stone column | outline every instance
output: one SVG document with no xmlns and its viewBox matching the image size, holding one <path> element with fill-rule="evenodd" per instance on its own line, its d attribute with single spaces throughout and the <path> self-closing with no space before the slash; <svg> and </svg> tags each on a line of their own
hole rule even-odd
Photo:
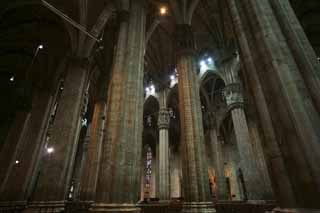
<svg viewBox="0 0 320 213">
<path fill-rule="evenodd" d="M 181 169 L 180 162 L 179 164 L 180 159 L 178 151 L 173 151 L 173 148 L 171 148 L 170 162 L 170 190 L 171 188 L 170 197 L 173 198 L 180 198 L 181 196 L 181 178 L 180 180 Z"/>
<path fill-rule="evenodd" d="M 59 210 L 64 209 L 64 205 L 67 195 L 73 167 L 81 123 L 82 114 L 84 109 L 84 96 L 86 88 L 87 79 L 88 61 L 84 59 L 70 57 L 69 66 L 67 74 L 64 83 L 64 89 L 61 95 L 56 114 L 54 123 L 52 127 L 52 131 L 50 139 L 46 146 L 41 150 L 40 154 L 43 155 L 42 160 L 42 166 L 33 197 L 30 207 L 30 211 L 33 209 L 37 210 L 39 202 L 54 208 L 56 205 Z M 54 149 L 50 154 L 46 152 L 45 147 Z"/>
<path fill-rule="evenodd" d="M 142 147 L 143 113 L 143 75 L 145 40 L 145 8 L 144 1 L 140 0 L 136 0 L 130 2 L 130 7 L 128 12 L 124 11 L 120 13 L 120 28 L 117 48 L 115 52 L 114 62 L 111 79 L 108 91 L 109 92 L 105 125 L 107 131 L 103 141 L 101 159 L 98 178 L 95 203 L 89 211 L 96 212 L 106 211 L 111 212 L 138 212 L 141 210 L 134 204 L 139 200 L 141 151 Z"/>
<path fill-rule="evenodd" d="M 156 163 L 155 162 L 155 166 L 156 167 L 152 168 L 152 172 L 156 175 L 155 181 L 156 193 L 156 198 L 159 198 L 159 177 L 160 179 L 159 174 L 159 160 L 160 156 L 159 149 L 159 140 L 158 140 L 154 143 L 156 143 L 155 152 L 155 158 L 153 155 L 153 159 Z"/>
<path fill-rule="evenodd" d="M 169 130 L 168 132 L 169 126 L 170 118 L 168 110 L 165 108 L 160 108 L 159 114 L 158 117 L 159 139 L 159 171 L 158 169 L 159 177 L 159 185 L 158 183 L 159 188 L 158 192 L 159 192 L 158 196 L 160 200 L 162 200 L 166 201 L 170 200 L 170 185 L 169 164 Z"/>
<path fill-rule="evenodd" d="M 12 156 L 9 169 L 5 172 L 6 178 L 2 183 L 0 192 L 2 196 L 1 195 L 1 200 L 12 201 L 19 202 L 27 200 L 27 191 L 33 174 L 36 169 L 37 159 L 40 150 L 43 145 L 44 141 L 44 135 L 47 125 L 49 117 L 52 100 L 52 96 L 48 90 L 39 89 L 34 96 L 28 122 L 25 128 L 22 132 L 21 137 L 17 146 L 15 152 Z"/>
<path fill-rule="evenodd" d="M 73 173 L 74 188 L 73 191 L 73 200 L 80 200 L 80 195 L 81 179 L 83 175 L 85 166 L 87 161 L 88 149 L 88 145 L 90 140 L 91 134 L 91 124 L 89 124 L 86 130 L 86 134 L 84 138 L 80 139 L 78 147 L 78 153 L 77 153 L 75 165 Z"/>
<path fill-rule="evenodd" d="M 211 151 L 213 156 L 212 156 L 214 164 L 215 172 L 217 180 L 217 197 L 218 201 L 228 200 L 228 191 L 226 183 L 226 179 L 224 171 L 224 154 L 222 148 L 222 141 L 218 139 L 218 135 L 217 133 L 215 121 L 211 118 L 209 121 L 210 133 L 210 145 Z"/>
<path fill-rule="evenodd" d="M 179 103 L 181 127 L 182 158 L 183 172 L 183 182 L 185 202 L 183 208 L 183 212 L 215 212 L 210 199 L 208 173 L 208 168 L 204 148 L 205 146 L 204 141 L 201 106 L 199 92 L 199 84 L 196 71 L 196 66 L 197 66 L 194 49 L 194 39 L 192 30 L 190 25 L 184 24 L 176 25 L 177 65 L 177 70 L 179 74 L 179 82 L 178 86 L 179 90 Z"/>
<path fill-rule="evenodd" d="M 16 158 L 15 160 L 17 150 L 25 132 L 28 126 L 28 122 L 30 117 L 30 113 L 27 111 L 17 111 L 16 114 L 8 135 L 6 139 L 5 143 L 0 153 L 0 188 L 1 186 L 0 191 L 2 191 L 6 186 L 5 187 L 8 178 L 9 172 L 15 164 Z M 7 199 L 1 199 L 1 201 L 5 200 Z"/>
<path fill-rule="evenodd" d="M 157 177 L 157 173 L 153 171 L 155 170 L 153 169 L 157 166 L 156 165 L 158 162 L 153 159 L 155 158 L 152 158 L 152 163 L 151 167 L 152 169 L 151 174 L 151 178 L 150 193 L 150 198 L 156 198 L 157 196 L 157 185 L 156 181 Z"/>
<path fill-rule="evenodd" d="M 233 0 L 227 2 L 229 6 L 237 34 L 241 37 L 240 47 L 242 52 L 246 53 L 245 58 L 250 57 L 252 60 L 251 65 L 247 59 L 245 64 L 254 68 L 249 71 L 255 70 L 257 77 L 260 82 L 262 91 L 266 101 L 266 106 L 270 113 L 271 123 L 283 157 L 284 167 L 280 168 L 287 172 L 292 184 L 292 189 L 293 193 L 289 194 L 285 197 L 277 197 L 280 205 L 284 207 L 307 208 L 320 208 L 317 196 L 320 191 L 320 167 L 316 162 L 320 162 L 320 133 L 318 130 L 320 123 L 319 106 L 318 102 L 319 94 L 315 88 L 319 86 L 319 75 L 316 73 L 320 65 L 314 54 L 310 54 L 310 51 L 297 51 L 296 47 L 310 46 L 309 42 L 296 35 L 301 31 L 301 27 L 294 16 L 294 14 L 287 9 L 290 8 L 289 1 L 279 1 L 263 0 L 258 2 L 251 0 L 238 2 Z M 294 197 L 291 201 L 296 197 L 296 203 L 287 201 L 286 198 Z M 283 184 L 279 182 L 273 187 L 277 190 Z M 308 69 L 305 67 L 309 60 Z M 303 43 L 307 45 L 300 45 Z"/>
<path fill-rule="evenodd" d="M 245 186 L 248 200 L 263 200 L 267 198 L 266 196 L 267 190 L 263 185 L 256 161 L 254 154 L 253 147 L 251 143 L 245 113 L 243 109 L 243 97 L 241 93 L 240 84 L 235 83 L 226 86 L 224 90 L 224 95 L 229 109 L 230 109 L 234 127 L 238 150 L 240 155 L 240 166 L 243 172 Z"/>
<path fill-rule="evenodd" d="M 320 68 L 320 64 L 316 54 L 309 41 L 293 9 L 289 0 L 270 0 L 270 4 L 278 21 L 280 26 L 283 31 L 283 34 L 286 38 L 291 51 L 294 57 L 299 68 L 300 73 L 302 76 L 310 93 L 312 99 L 318 112 L 320 112 L 320 96 L 318 91 L 320 90 L 320 79 L 319 81 L 320 74 L 319 72 Z"/>
<path fill-rule="evenodd" d="M 258 168 L 260 174 L 263 181 L 264 187 L 269 191 L 267 195 L 269 195 L 265 198 L 269 200 L 273 200 L 275 199 L 273 193 L 268 171 L 262 145 L 261 136 L 256 121 L 254 121 L 248 118 L 248 127 L 250 135 L 251 145 L 252 143 L 254 153 Z"/>
<path fill-rule="evenodd" d="M 285 166 L 284 157 L 280 149 L 277 136 L 271 119 L 271 112 L 268 107 L 266 97 L 263 91 L 262 85 L 259 78 L 253 55 L 251 55 L 251 45 L 249 42 L 253 37 L 245 33 L 248 25 L 247 20 L 240 15 L 239 10 L 234 1 L 228 1 L 229 5 L 228 5 L 235 30 L 241 50 L 241 58 L 244 62 L 241 67 L 242 71 L 246 76 L 249 84 L 248 86 L 253 97 L 260 121 L 262 127 L 264 143 L 264 151 L 272 185 L 277 202 L 281 206 L 291 207 L 296 206 L 296 198 L 294 194 L 291 181 L 287 170 Z"/>
<path fill-rule="evenodd" d="M 98 177 L 99 171 L 99 164 L 101 159 L 102 145 L 105 129 L 106 107 L 106 102 L 102 100 L 96 103 L 94 107 L 93 118 L 90 127 L 90 140 L 87 146 L 87 154 L 83 172 L 81 177 L 80 186 L 80 199 L 84 201 L 93 201 L 95 196 Z"/>
</svg>

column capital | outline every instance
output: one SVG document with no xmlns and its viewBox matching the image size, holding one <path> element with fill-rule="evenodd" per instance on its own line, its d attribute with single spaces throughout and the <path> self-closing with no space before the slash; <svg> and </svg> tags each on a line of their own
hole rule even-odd
<svg viewBox="0 0 320 213">
<path fill-rule="evenodd" d="M 159 110 L 158 119 L 158 128 L 161 129 L 169 129 L 170 119 L 170 115 L 168 109 L 164 108 L 163 108 Z"/>
<path fill-rule="evenodd" d="M 241 106 L 244 102 L 241 86 L 239 83 L 232 83 L 234 84 L 230 84 L 226 85 L 226 86 L 223 91 L 223 94 L 226 100 L 228 107 L 237 104 L 241 104 Z"/>
<path fill-rule="evenodd" d="M 175 38 L 175 42 L 177 54 L 194 54 L 195 48 L 195 44 L 193 31 L 191 25 L 185 24 L 178 24 L 176 25 Z"/>
</svg>

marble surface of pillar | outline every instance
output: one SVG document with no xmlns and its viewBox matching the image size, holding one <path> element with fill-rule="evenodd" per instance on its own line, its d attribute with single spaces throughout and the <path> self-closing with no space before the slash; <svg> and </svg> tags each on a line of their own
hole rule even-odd
<svg viewBox="0 0 320 213">
<path fill-rule="evenodd" d="M 84 171 L 87 160 L 88 150 L 88 146 L 90 141 L 91 135 L 91 124 L 88 124 L 86 130 L 85 129 L 86 132 L 84 138 L 80 138 L 79 141 L 78 150 L 76 156 L 74 169 L 72 177 L 73 183 L 74 181 L 73 189 L 68 193 L 71 194 L 72 192 L 72 200 L 80 200 L 80 195 L 81 179 L 84 174 Z"/>
<path fill-rule="evenodd" d="M 99 101 L 95 104 L 92 121 L 90 127 L 90 139 L 88 143 L 87 150 L 87 154 L 83 173 L 81 177 L 80 184 L 80 199 L 84 201 L 93 201 L 95 196 L 98 177 L 99 171 L 99 164 L 101 159 L 102 145 L 105 129 L 106 107 L 106 101 Z"/>
<path fill-rule="evenodd" d="M 273 9 L 275 15 L 277 19 L 290 48 L 298 66 L 301 74 L 311 95 L 311 97 L 319 114 L 320 111 L 320 96 L 318 92 L 320 89 L 320 64 L 318 58 L 307 37 L 305 32 L 298 19 L 293 9 L 289 0 L 270 0 L 270 4 Z"/>
<path fill-rule="evenodd" d="M 261 179 L 261 174 L 259 173 L 258 166 L 255 159 L 253 147 L 250 141 L 250 136 L 246 118 L 245 113 L 242 107 L 233 107 L 238 104 L 243 105 L 243 97 L 241 91 L 240 84 L 231 84 L 226 86 L 224 90 L 224 94 L 228 106 L 231 110 L 231 115 L 233 122 L 236 137 L 237 145 L 240 156 L 240 166 L 243 172 L 244 182 L 246 190 L 248 200 L 265 200 L 268 196 L 268 189 L 265 188 Z"/>
<path fill-rule="evenodd" d="M 30 212 L 33 208 L 36 212 L 39 207 L 39 203 L 46 205 L 54 204 L 59 209 L 63 209 L 69 188 L 77 145 L 81 124 L 82 115 L 84 108 L 86 84 L 87 80 L 88 60 L 76 57 L 70 57 L 68 71 L 64 83 L 64 88 L 60 98 L 54 122 L 52 128 L 50 139 L 41 152 L 42 152 L 42 166 L 35 188 L 30 205 Z M 47 152 L 50 147 L 52 152 Z"/>
<path fill-rule="evenodd" d="M 274 197 L 272 189 L 271 182 L 269 176 L 268 167 L 267 169 L 266 160 L 263 151 L 261 136 L 258 129 L 257 125 L 254 121 L 250 121 L 249 123 L 248 121 L 248 127 L 250 134 L 250 138 L 253 149 L 254 154 L 257 164 L 260 173 L 263 181 L 264 187 L 268 191 L 268 197 L 264 198 L 270 200 L 274 200 Z"/>
<path fill-rule="evenodd" d="M 275 130 L 272 123 L 270 111 L 267 104 L 265 95 L 257 72 L 254 55 L 251 52 L 251 44 L 252 35 L 248 34 L 247 31 L 249 25 L 241 9 L 237 7 L 236 2 L 232 0 L 227 2 L 233 23 L 233 25 L 241 50 L 241 58 L 244 62 L 241 70 L 247 77 L 251 89 L 251 93 L 255 101 L 255 105 L 257 110 L 262 128 L 264 139 L 264 145 L 266 157 L 266 161 L 270 175 L 274 192 L 278 205 L 282 206 L 291 207 L 296 206 L 296 199 L 293 190 L 291 181 L 287 170 L 285 167 L 284 157 L 280 149 Z"/>
<path fill-rule="evenodd" d="M 226 179 L 224 171 L 224 155 L 222 147 L 222 142 L 218 138 L 216 127 L 214 121 L 211 121 L 210 127 L 211 127 L 209 131 L 210 137 L 211 148 L 214 162 L 214 165 L 217 183 L 217 200 L 219 201 L 228 200 L 228 191 L 226 183 Z"/>
<path fill-rule="evenodd" d="M 142 144 L 143 116 L 143 64 L 145 44 L 145 8 L 144 1 L 139 0 L 137 1 L 131 1 L 130 7 L 128 11 L 123 11 L 120 15 L 121 22 L 118 38 L 118 44 L 116 48 L 111 80 L 110 82 L 105 125 L 107 131 L 103 141 L 101 161 L 99 172 L 95 202 L 89 210 L 95 212 L 107 211 L 108 212 L 139 212 L 140 210 L 135 204 L 139 200 L 140 176 L 141 172 L 140 169 Z"/>
<path fill-rule="evenodd" d="M 173 198 L 180 198 L 182 197 L 181 190 L 181 171 L 180 156 L 178 151 L 173 151 L 173 148 L 171 148 L 170 161 L 169 160 L 170 166 L 170 197 Z"/>
<path fill-rule="evenodd" d="M 168 132 L 170 119 L 169 112 L 166 108 L 161 108 L 159 112 L 158 118 L 159 138 L 159 172 L 159 188 L 158 192 L 159 192 L 158 196 L 160 200 L 164 201 L 168 201 L 170 198 L 170 177 L 169 173 L 170 169 L 169 164 L 169 130 Z"/>
<path fill-rule="evenodd" d="M 191 26 L 186 24 L 176 25 L 176 35 L 177 67 L 179 82 L 178 86 L 179 92 L 179 106 L 181 122 L 181 133 L 182 153 L 183 177 L 184 197 L 185 201 L 183 207 L 183 212 L 215 212 L 210 199 L 209 187 L 208 170 L 204 148 L 204 134 L 202 120 L 202 116 L 199 92 L 199 84 L 196 71 L 196 64 L 194 49 L 194 41 L 193 32 Z"/>
<path fill-rule="evenodd" d="M 319 76 L 316 74 L 317 66 L 309 66 L 306 70 L 304 65 L 307 57 L 300 55 L 291 49 L 296 48 L 291 44 L 300 45 L 302 41 L 298 36 L 293 37 L 292 32 L 297 32 L 300 30 L 294 30 L 293 22 L 287 22 L 288 26 L 284 26 L 283 21 L 289 17 L 280 18 L 280 13 L 285 14 L 285 8 L 279 6 L 279 2 L 268 0 L 263 0 L 258 3 L 255 1 L 249 0 L 244 2 L 233 1 L 232 8 L 236 8 L 240 15 L 240 22 L 245 21 L 247 28 L 244 29 L 245 33 L 245 38 L 250 37 L 247 43 L 249 47 L 249 53 L 252 55 L 266 100 L 267 106 L 270 111 L 271 119 L 275 130 L 275 134 L 284 157 L 285 168 L 287 169 L 297 203 L 295 207 L 306 208 L 320 208 L 319 203 L 316 198 L 320 190 L 320 167 L 314 162 L 319 162 L 320 154 L 319 142 L 320 134 L 317 127 L 320 125 L 320 118 L 317 98 L 319 94 L 314 91 L 314 85 L 318 85 Z M 290 28 L 292 30 L 289 34 L 294 41 L 290 41 L 287 30 Z M 316 56 L 310 56 L 309 59 L 315 61 Z M 284 0 L 283 4 L 290 6 L 288 2 Z M 309 82 L 313 77 L 313 82 Z M 319 62 L 313 62 L 314 65 Z"/>
<path fill-rule="evenodd" d="M 19 145 L 19 141 L 20 141 L 20 145 L 24 134 L 28 126 L 28 122 L 30 117 L 30 115 L 29 111 L 20 111 L 16 112 L 15 118 L 10 128 L 10 130 L 2 149 L 1 148 L 0 157 L 0 188 L 1 192 L 5 187 L 5 184 L 8 178 L 9 172 L 11 170 L 15 163 L 16 150 L 17 150 Z M 5 198 L 4 198 L 0 200 L 5 200 Z"/>
<path fill-rule="evenodd" d="M 49 91 L 44 90 L 42 91 L 38 91 L 33 99 L 32 107 L 30 112 L 30 116 L 25 131 L 24 131 L 18 147 L 17 146 L 16 152 L 13 157 L 11 169 L 6 172 L 7 176 L 6 180 L 2 182 L 1 193 L 1 199 L 8 201 L 27 201 L 27 194 L 28 186 L 35 171 L 39 152 L 44 142 L 44 135 L 47 125 L 49 117 L 52 101 L 52 97 Z"/>
</svg>

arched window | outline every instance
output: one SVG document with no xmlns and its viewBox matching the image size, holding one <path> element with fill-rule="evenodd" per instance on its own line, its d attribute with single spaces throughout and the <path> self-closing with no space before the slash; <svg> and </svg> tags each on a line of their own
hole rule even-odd
<svg viewBox="0 0 320 213">
<path fill-rule="evenodd" d="M 148 146 L 146 154 L 146 165 L 145 172 L 146 170 L 145 177 L 145 197 L 148 198 L 150 197 L 151 187 L 152 171 L 152 151 L 150 146 Z"/>
</svg>

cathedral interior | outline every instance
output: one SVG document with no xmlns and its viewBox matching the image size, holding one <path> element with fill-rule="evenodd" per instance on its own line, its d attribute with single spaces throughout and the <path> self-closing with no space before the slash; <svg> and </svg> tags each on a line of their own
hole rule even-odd
<svg viewBox="0 0 320 213">
<path fill-rule="evenodd" d="M 222 213 L 320 213 L 320 0 L 78 0 L 1 0 L 0 12 L 0 212 L 115 212 L 168 213 L 172 212 L 201 213 L 217 212 Z"/>
</svg>

